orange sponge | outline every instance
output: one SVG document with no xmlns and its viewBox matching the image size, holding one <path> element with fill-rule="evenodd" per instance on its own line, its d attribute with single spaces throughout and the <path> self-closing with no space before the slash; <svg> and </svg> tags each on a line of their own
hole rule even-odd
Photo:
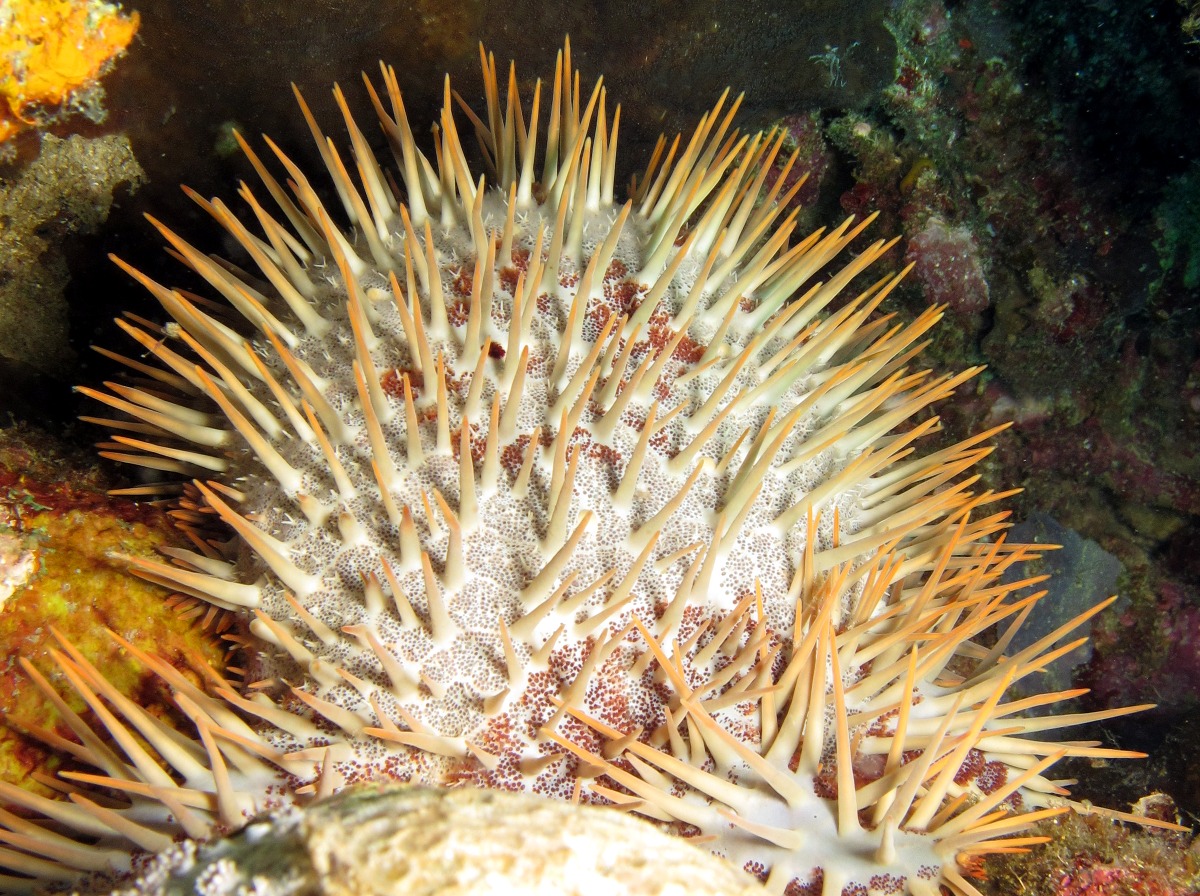
<svg viewBox="0 0 1200 896">
<path fill-rule="evenodd" d="M 107 63 L 126 48 L 138 30 L 139 18 L 136 12 L 124 14 L 119 5 L 95 0 L 9 0 L 0 7 L 0 143 L 33 122 L 30 117 L 37 107 L 54 107 L 66 101 L 74 91 L 86 86 L 99 75 Z"/>
</svg>

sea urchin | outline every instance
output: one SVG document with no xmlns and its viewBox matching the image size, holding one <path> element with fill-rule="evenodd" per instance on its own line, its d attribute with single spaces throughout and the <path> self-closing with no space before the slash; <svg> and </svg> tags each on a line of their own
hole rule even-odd
<svg viewBox="0 0 1200 896">
<path fill-rule="evenodd" d="M 997 494 L 970 491 L 990 433 L 921 456 L 916 444 L 938 425 L 925 410 L 976 372 L 947 376 L 912 369 L 937 308 L 905 325 L 877 312 L 901 274 L 858 285 L 891 243 L 876 242 L 842 263 L 868 221 L 798 237 L 781 166 L 782 133 L 740 135 L 731 126 L 738 103 L 722 98 L 687 140 L 661 141 L 623 206 L 613 201 L 619 107 L 610 119 L 602 84 L 583 94 L 565 48 L 550 92 L 535 88 L 527 118 L 511 68 L 504 89 L 493 58 L 482 54 L 487 109 L 477 116 L 447 86 L 431 159 L 416 147 L 393 69 L 383 68 L 384 95 L 366 85 L 397 169 L 388 176 L 336 88 L 352 152 L 345 158 L 299 100 L 331 180 L 334 203 L 271 141 L 288 186 L 243 142 L 266 196 L 241 186 L 246 213 L 194 196 L 240 246 L 247 268 L 204 254 L 156 221 L 174 252 L 225 301 L 162 286 L 130 268 L 173 319 L 166 327 L 117 322 L 158 364 L 121 357 L 137 379 L 84 392 L 118 412 L 104 455 L 184 480 L 132 490 L 180 493 L 177 515 L 197 550 L 171 550 L 169 562 L 129 559 L 138 574 L 250 620 L 240 683 L 211 672 L 204 690 L 155 657 L 138 655 L 165 680 L 195 731 L 184 736 L 119 693 L 65 640 L 56 657 L 66 681 L 91 707 L 92 723 L 72 712 L 30 663 L 25 668 L 62 712 L 76 739 L 44 735 L 97 773 L 68 772 L 70 802 L 41 799 L 5 785 L 3 796 L 46 821 L 0 815 L 7 888 L 130 864 L 132 852 L 159 850 L 178 832 L 205 838 L 269 807 L 371 778 L 474 785 L 613 804 L 660 821 L 791 894 L 975 893 L 962 871 L 978 855 L 1036 842 L 1022 833 L 1066 791 L 1042 775 L 1060 756 L 1117 756 L 1116 751 L 1026 737 L 1098 716 L 1020 716 L 1078 692 L 1005 701 L 1008 686 L 1075 646 L 1056 642 L 1096 610 L 1009 656 L 1006 649 L 1041 597 L 1009 573 L 1038 549 L 1007 543 Z M 474 175 L 454 117 L 457 103 L 475 131 L 488 174 Z M 211 534 L 218 522 L 238 536 L 223 543 Z"/>
</svg>

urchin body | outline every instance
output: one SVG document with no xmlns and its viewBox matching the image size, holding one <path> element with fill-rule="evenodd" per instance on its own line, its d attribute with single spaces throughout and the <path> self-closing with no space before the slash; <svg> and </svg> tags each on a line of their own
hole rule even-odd
<svg viewBox="0 0 1200 896">
<path fill-rule="evenodd" d="M 1035 603 L 1002 575 L 1033 550 L 1003 541 L 1003 514 L 980 512 L 995 496 L 972 494 L 965 478 L 988 434 L 921 457 L 914 447 L 937 423 L 921 413 L 971 375 L 936 376 L 910 368 L 937 311 L 900 326 L 876 312 L 899 277 L 848 290 L 889 245 L 877 242 L 845 261 L 862 223 L 795 240 L 780 177 L 768 184 L 782 135 L 737 136 L 720 102 L 688 142 L 662 143 L 628 204 L 613 202 L 617 116 L 610 129 L 599 84 L 585 107 L 568 57 L 557 69 L 545 142 L 538 137 L 539 90 L 527 128 L 512 74 L 505 104 L 492 60 L 483 60 L 489 108 L 473 120 L 492 178 L 475 180 L 465 160 L 447 90 L 434 162 L 416 150 L 393 75 L 384 71 L 392 112 L 370 91 L 405 189 L 394 195 L 338 91 L 354 153 L 349 167 L 308 117 L 349 225 L 342 230 L 300 170 L 276 150 L 290 178 L 290 194 L 246 146 L 277 209 L 271 213 L 244 187 L 253 232 L 221 202 L 198 200 L 242 245 L 255 274 L 210 259 L 160 225 L 172 246 L 237 312 L 231 315 L 139 275 L 175 320 L 166 336 L 122 325 L 163 367 L 126 360 L 153 384 L 87 392 L 120 412 L 109 456 L 196 479 L 178 514 L 198 549 L 172 552 L 173 564 L 131 560 L 138 573 L 246 617 L 259 642 L 246 650 L 241 688 L 216 678 L 207 693 L 149 657 L 198 731 L 187 744 L 105 691 L 102 676 L 69 648 L 59 662 L 94 709 L 101 693 L 125 720 L 104 720 L 111 732 L 136 729 L 159 756 L 116 761 L 88 741 L 80 752 L 129 803 L 123 827 L 98 808 L 87 823 L 152 850 L 173 821 L 197 837 L 283 800 L 380 776 L 435 785 L 464 783 L 614 804 L 710 839 L 713 849 L 788 892 L 972 893 L 958 866 L 973 854 L 1025 843 L 1010 837 L 1044 813 L 1008 814 L 1063 792 L 1041 774 L 1060 754 L 1111 755 L 1084 743 L 1058 746 L 1020 736 L 1083 718 L 1023 720 L 1013 714 L 1061 695 L 1003 704 L 1007 685 L 1053 659 L 1059 632 L 1008 658 L 1003 650 Z M 240 537 L 222 547 L 204 533 L 216 517 Z M 22 805 L 62 821 L 62 810 L 27 799 Z"/>
<path fill-rule="evenodd" d="M 284 544 L 289 561 L 310 578 L 301 602 L 332 631 L 354 628 L 354 633 L 324 644 L 305 624 L 291 629 L 309 644 L 314 659 L 372 682 L 440 736 L 498 742 L 483 729 L 501 715 L 516 739 L 531 742 L 554 709 L 547 699 L 530 702 L 521 683 L 510 681 L 500 623 L 505 626 L 522 675 L 553 676 L 546 698 L 571 685 L 589 649 L 580 643 L 612 638 L 635 618 L 654 621 L 665 615 L 699 549 L 713 542 L 725 494 L 739 470 L 725 456 L 745 433 L 760 430 L 770 409 L 764 402 L 729 415 L 686 465 L 670 463 L 700 432 L 688 413 L 710 398 L 723 367 L 671 388 L 690 363 L 668 359 L 656 385 L 618 411 L 603 412 L 604 366 L 582 352 L 597 346 L 621 352 L 626 341 L 595 339 L 619 316 L 614 305 L 638 302 L 647 290 L 634 273 L 643 261 L 636 233 L 625 251 L 617 253 L 583 325 L 579 349 L 553 375 L 563 326 L 576 293 L 570 286 L 542 290 L 531 313 L 526 356 L 497 351 L 482 366 L 482 386 L 473 374 L 481 351 L 463 346 L 465 322 L 428 339 L 445 393 L 445 423 L 418 356 L 406 350 L 403 326 L 386 285 L 365 295 L 376 300 L 374 364 L 387 374 L 382 386 L 390 420 L 379 427 L 385 444 L 404 447 L 387 486 L 394 507 L 411 509 L 413 550 L 402 550 L 401 520 L 391 519 L 373 469 L 371 440 L 353 384 L 354 342 L 337 287 L 320 313 L 334 325 L 327 335 L 303 341 L 292 354 L 332 386 L 324 392 L 344 429 L 336 450 L 354 497 L 340 495 L 319 445 L 293 438 L 280 452 L 286 463 L 302 473 L 301 491 L 337 504 L 337 519 L 307 519 L 274 477 L 256 477 L 239 508 Z M 759 585 L 772 631 L 790 631 L 796 611 L 787 593 L 803 550 L 804 535 L 772 525 L 797 492 L 771 467 L 754 503 L 711 567 L 704 592 L 679 605 L 658 636 L 685 641 L 706 617 L 717 623 Z M 242 550 L 238 579 L 258 583 L 264 614 L 274 620 L 294 618 L 289 591 L 275 575 L 261 579 L 263 559 L 251 548 Z M 663 723 L 658 695 L 635 696 L 640 684 L 633 678 L 617 686 L 630 704 L 625 713 L 606 712 L 609 724 L 658 726 Z M 514 297 L 500 284 L 492 296 L 492 318 L 482 338 L 498 348 L 507 344 Z M 438 250 L 445 294 L 454 297 L 455 282 L 477 262 L 464 247 Z M 626 376 L 651 361 L 670 331 L 658 322 L 658 335 L 627 340 Z M 405 669 L 407 682 L 391 682 L 359 627 L 365 625 Z M 352 684 L 336 682 L 336 702 L 374 724 L 372 710 Z M 404 389 L 419 419 L 420 461 L 410 464 Z M 492 271 L 501 284 L 526 273 L 531 245 L 516 243 L 517 266 Z M 463 447 L 471 451 L 470 518 L 463 514 Z M 288 678 L 290 664 L 259 657 L 261 676 Z M 823 457 L 801 467 L 790 478 L 820 481 Z M 364 581 L 374 577 L 385 602 L 370 608 L 364 598 Z M 423 553 L 436 579 L 438 608 L 430 609 Z M 655 430 L 631 470 L 652 404 Z M 571 547 L 556 565 L 557 573 L 531 585 L 571 538 Z M 808 391 L 796 384 L 778 398 L 788 410 Z M 537 616 L 530 614 L 569 577 L 573 583 Z M 506 426 L 514 377 L 522 378 L 512 423 Z M 760 385 L 752 370 L 734 379 L 734 390 Z M 533 657 L 561 626 L 560 642 L 536 661 Z M 574 283 L 583 273 L 563 263 L 559 280 Z M 669 317 L 679 302 L 668 294 L 659 315 Z M 589 369 L 601 374 L 583 395 Z M 705 346 L 690 341 L 687 350 L 697 357 Z M 782 447 L 805 441 L 799 430 Z M 496 423 L 487 411 L 495 402 L 500 414 Z M 564 420 L 574 431 L 561 439 Z M 698 674 L 715 674 L 712 661 Z M 396 608 L 397 592 L 409 605 Z M 267 640 L 279 637 L 260 625 Z"/>
<path fill-rule="evenodd" d="M 650 320 L 616 335 L 617 322 L 636 313 L 656 278 L 642 273 L 651 234 L 640 219 L 626 220 L 579 330 L 578 344 L 565 360 L 559 358 L 584 269 L 565 257 L 528 312 L 528 335 L 514 340 L 511 321 L 524 302 L 512 292 L 554 224 L 535 212 L 517 224 L 512 265 L 494 267 L 490 318 L 468 342 L 463 273 L 481 274 L 465 228 L 442 230 L 428 255 L 440 270 L 447 320 L 426 332 L 434 376 L 408 342 L 392 290 L 382 275 L 361 277 L 376 341 L 372 356 L 387 405 L 379 431 L 397 460 L 383 501 L 360 391 L 353 387 L 356 346 L 343 285 L 336 281 L 314 305 L 331 329 L 298 342 L 292 356 L 327 384 L 322 393 L 343 427 L 336 453 L 352 489 L 343 495 L 316 440 L 289 439 L 280 446 L 281 459 L 301 474 L 299 491 L 337 507 L 336 517 L 307 519 L 276 477 L 253 476 L 238 510 L 280 541 L 289 562 L 302 574 L 289 590 L 251 546 L 241 549 L 237 579 L 259 588 L 262 606 L 253 631 L 281 651 L 256 655 L 252 669 L 257 679 L 303 682 L 304 691 L 356 717 L 339 719 L 340 734 L 353 733 L 335 768 L 349 782 L 391 774 L 422 783 L 467 782 L 570 799 L 579 777 L 579 766 L 550 745 L 543 728 L 559 728 L 565 694 L 575 711 L 621 732 L 661 732 L 679 703 L 635 628 L 636 618 L 662 643 L 690 645 L 677 653 L 689 686 L 725 704 L 711 714 L 748 746 L 764 749 L 756 699 L 735 695 L 782 675 L 780 652 L 796 622 L 797 574 L 814 527 L 776 523 L 798 500 L 842 470 L 854 454 L 837 443 L 796 465 L 837 402 L 830 399 L 779 425 L 825 382 L 835 364 L 815 365 L 760 399 L 732 409 L 733 396 L 759 390 L 768 378 L 761 363 L 743 365 L 730 380 L 728 362 L 695 372 L 721 322 L 696 313 L 690 327 L 670 326 L 697 280 L 697 265 L 681 263 Z M 805 849 L 779 850 L 755 836 L 722 838 L 738 863 L 789 867 L 801 877 L 818 867 L 832 817 L 809 775 L 806 801 L 788 808 L 742 761 L 724 771 L 744 787 L 749 816 L 787 830 L 812 831 Z M 870 483 L 828 501 L 825 545 L 854 538 Z M 781 438 L 744 507 L 729 506 L 758 432 Z M 594 257 L 620 216 L 619 206 L 592 212 L 583 227 L 584 258 Z M 939 865 L 931 839 L 921 837 L 892 882 Z M 728 826 L 709 799 L 695 797 L 683 815 L 703 832 Z M 751 334 L 727 327 L 714 361 L 744 351 Z M 566 737 L 598 752 L 604 739 L 576 723 Z M 751 352 L 754 362 L 775 356 L 789 341 L 778 335 Z M 419 421 L 419 461 L 408 431 L 405 387 Z M 705 688 L 741 654 L 736 679 Z M 702 292 L 702 301 L 732 292 L 733 277 Z M 491 233 L 503 229 L 502 208 L 482 220 Z M 320 624 L 299 620 L 290 599 L 298 599 Z M 616 406 L 621 373 L 634 398 Z M 724 411 L 720 425 L 697 446 L 698 435 Z M 856 596 L 850 587 L 836 615 L 851 611 Z M 878 874 L 865 839 L 863 868 Z M 463 450 L 472 454 L 469 480 L 463 479 Z M 527 352 L 492 351 L 481 361 L 488 343 Z M 729 397 L 703 416 L 719 389 Z M 284 735 L 275 745 L 286 751 L 300 746 Z M 775 756 L 781 774 L 793 756 Z M 465 480 L 472 510 L 463 514 Z M 672 355 L 662 347 L 681 336 Z M 410 525 L 410 551 L 400 530 Z"/>
</svg>

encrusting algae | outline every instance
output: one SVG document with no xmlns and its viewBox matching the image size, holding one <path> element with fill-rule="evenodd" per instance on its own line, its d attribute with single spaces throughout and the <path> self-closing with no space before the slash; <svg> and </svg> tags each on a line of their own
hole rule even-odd
<svg viewBox="0 0 1200 896">
<path fill-rule="evenodd" d="M 56 747 L 43 748 L 26 735 L 35 730 L 70 735 L 45 694 L 31 686 L 18 658 L 42 659 L 57 649 L 56 631 L 92 657 L 121 692 L 147 700 L 162 687 L 152 672 L 126 656 L 104 630 L 119 630 L 142 649 L 154 650 L 186 670 L 188 654 L 201 663 L 220 663 L 225 652 L 215 634 L 193 620 L 206 615 L 210 608 L 195 602 L 182 613 L 179 599 L 165 601 L 170 592 L 132 576 L 115 554 L 151 555 L 176 541 L 164 509 L 106 496 L 92 472 L 33 433 L 18 426 L 0 432 L 0 641 L 6 661 L 0 674 L 0 776 L 1 788 L 15 785 L 46 796 L 62 790 L 51 774 L 68 756 Z M 76 696 L 68 696 L 74 711 L 85 711 L 86 703 Z"/>
<path fill-rule="evenodd" d="M 157 297 L 173 322 L 117 321 L 137 345 L 129 383 L 82 391 L 115 412 L 103 453 L 163 476 L 126 494 L 172 495 L 194 551 L 171 550 L 167 562 L 128 557 L 138 574 L 247 620 L 241 665 L 198 686 L 146 651 L 127 649 L 166 681 L 191 728 L 182 735 L 119 694 L 65 638 L 57 661 L 97 718 L 70 717 L 73 755 L 95 771 L 70 773 L 72 800 L 13 799 L 46 822 L 0 819 L 8 889 L 130 865 L 132 853 L 163 850 L 178 832 L 203 839 L 241 826 L 256 813 L 372 779 L 493 788 L 610 805 L 657 820 L 789 894 L 970 894 L 978 856 L 1032 846 L 1031 824 L 1070 808 L 1065 787 L 1045 774 L 1063 756 L 1131 756 L 1090 743 L 1036 736 L 1136 710 L 1024 717 L 1082 692 L 1077 690 L 1006 700 L 1008 688 L 1080 643 L 1057 643 L 1108 605 L 1104 603 L 1009 656 L 1009 643 L 1045 593 L 1011 574 L 1042 548 L 1008 543 L 1001 494 L 971 491 L 992 430 L 923 455 L 917 447 L 939 424 L 925 411 L 976 373 L 938 375 L 915 366 L 939 308 L 905 325 L 878 310 L 903 274 L 870 279 L 870 266 L 893 246 L 882 240 L 852 253 L 869 220 L 795 235 L 793 156 L 768 184 L 785 136 L 733 130 L 737 103 L 722 97 L 689 137 L 661 141 L 623 204 L 614 198 L 619 107 L 610 115 L 602 83 L 586 94 L 565 47 L 548 92 L 539 82 L 529 106 L 481 50 L 487 106 L 476 114 L 447 85 L 432 157 L 417 149 L 393 70 L 367 89 L 396 167 L 387 174 L 336 88 L 352 152 L 344 156 L 299 100 L 338 200 L 328 206 L 305 174 L 269 139 L 273 165 L 242 144 L 264 187 L 238 191 L 247 212 L 192 195 L 245 251 L 236 264 L 207 255 L 155 220 L 175 254 L 224 300 L 166 287 L 123 265 Z M 459 134 L 458 109 L 479 141 L 486 173 L 474 173 Z"/>
</svg>

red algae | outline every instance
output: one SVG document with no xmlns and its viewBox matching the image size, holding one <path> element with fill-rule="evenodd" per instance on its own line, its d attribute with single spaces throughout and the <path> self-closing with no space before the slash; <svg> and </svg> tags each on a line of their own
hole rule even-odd
<svg viewBox="0 0 1200 896">
<path fill-rule="evenodd" d="M 1020 893 L 1024 896 L 1193 896 L 1200 887 L 1200 840 L 1193 840 L 1186 834 L 1156 830 L 1136 829 L 1095 816 L 1069 814 L 1042 823 L 1033 833 L 1050 836 L 1049 842 L 1031 853 L 991 857 L 979 865 L 977 885 L 986 896 Z M 1135 810 L 1168 820 L 1175 819 L 1175 808 L 1169 797 L 1155 793 L 1140 800 Z"/>
<path fill-rule="evenodd" d="M 954 312 L 963 316 L 982 313 L 990 306 L 989 288 L 984 275 L 978 246 L 970 230 L 964 226 L 950 227 L 939 218 L 933 217 L 928 220 L 922 230 L 910 238 L 905 258 L 914 265 L 913 274 L 922 285 L 926 299 L 933 304 L 945 304 Z"/>
</svg>

